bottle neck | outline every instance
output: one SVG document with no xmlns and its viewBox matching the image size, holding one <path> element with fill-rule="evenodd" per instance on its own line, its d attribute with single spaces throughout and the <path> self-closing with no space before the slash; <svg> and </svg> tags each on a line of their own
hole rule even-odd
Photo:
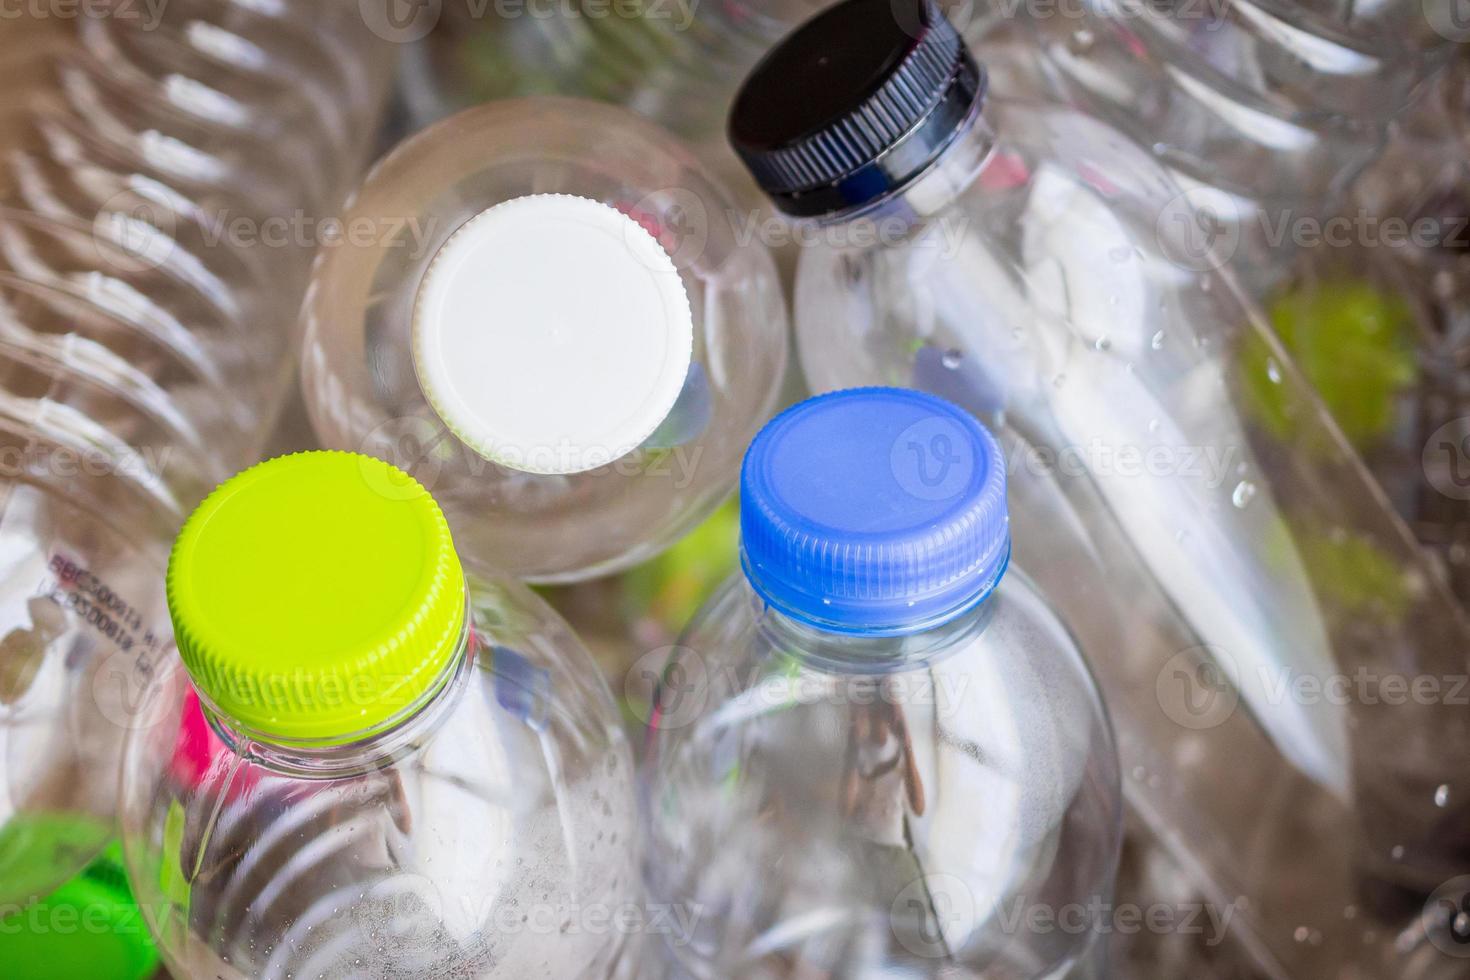
<svg viewBox="0 0 1470 980">
<path fill-rule="evenodd" d="M 831 226 L 867 222 L 877 224 L 904 223 L 911 228 L 947 210 L 980 176 L 993 157 L 996 144 L 996 135 L 983 111 L 985 100 L 980 99 L 950 143 L 920 175 L 897 190 L 875 201 L 818 219 L 820 224 Z"/>
<path fill-rule="evenodd" d="M 468 615 L 453 654 L 425 691 L 389 720 L 365 730 L 330 739 L 290 740 L 245 728 L 215 706 L 195 687 L 208 722 L 230 753 L 259 765 L 296 778 L 340 778 L 380 769 L 413 751 L 425 742 L 457 699 L 474 667 L 479 642 Z"/>
<path fill-rule="evenodd" d="M 954 615 L 913 632 L 891 635 L 836 632 L 795 618 L 771 605 L 742 579 L 742 585 L 755 613 L 758 633 L 771 647 L 797 658 L 812 667 L 833 673 L 848 674 L 864 673 L 883 674 L 919 669 L 944 659 L 969 645 L 985 631 L 995 613 L 998 584 L 972 605 Z"/>
</svg>

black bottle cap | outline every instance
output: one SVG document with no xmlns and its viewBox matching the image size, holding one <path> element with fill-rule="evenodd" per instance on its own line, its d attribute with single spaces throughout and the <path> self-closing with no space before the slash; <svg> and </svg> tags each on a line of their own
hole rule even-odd
<svg viewBox="0 0 1470 980">
<path fill-rule="evenodd" d="M 984 93 L 984 75 L 959 34 L 932 0 L 846 0 L 814 17 L 782 41 L 752 71 L 736 97 L 729 122 L 729 141 L 759 184 L 781 210 L 799 217 L 831 216 L 883 198 L 923 173 L 963 128 Z"/>
</svg>

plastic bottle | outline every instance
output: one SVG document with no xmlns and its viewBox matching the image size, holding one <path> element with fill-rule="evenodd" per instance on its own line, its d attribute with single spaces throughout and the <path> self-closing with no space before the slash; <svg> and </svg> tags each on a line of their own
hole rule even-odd
<svg viewBox="0 0 1470 980">
<path fill-rule="evenodd" d="M 853 0 L 811 21 L 756 69 L 736 103 L 731 128 L 736 147 L 785 211 L 816 223 L 798 270 L 796 316 L 801 364 L 816 391 L 867 383 L 897 383 L 941 393 L 995 424 L 1012 459 L 1012 497 L 1020 559 L 1083 644 L 1115 712 L 1131 803 L 1215 903 L 1247 899 L 1231 930 L 1259 962 L 1304 975 L 1406 976 L 1437 923 L 1418 919 L 1426 899 L 1455 875 L 1463 843 L 1454 827 L 1468 796 L 1457 759 L 1470 734 L 1451 697 L 1469 636 L 1463 614 L 1282 347 L 1226 278 L 1167 174 L 1120 134 L 1069 108 L 984 99 L 982 73 L 933 7 Z M 822 91 L 823 99 L 795 102 L 777 92 Z M 1411 681 L 1436 686 L 1438 695 L 1398 692 Z"/>
<path fill-rule="evenodd" d="M 387 463 L 351 454 L 315 452 L 274 459 L 236 476 L 207 498 L 181 532 L 169 561 L 168 600 L 183 669 L 161 669 L 149 695 L 151 724 L 136 731 L 126 750 L 122 816 L 127 863 L 166 963 L 176 975 L 286 976 L 609 977 L 637 951 L 624 916 L 641 913 L 631 756 L 611 696 L 578 640 L 547 606 L 520 586 L 465 576 L 441 511 L 423 488 Z"/>
<path fill-rule="evenodd" d="M 1105 120 L 1164 161 L 1206 219 L 1239 239 L 1232 266 L 1252 295 L 1259 297 L 1280 281 L 1299 247 L 1303 221 L 1323 221 L 1344 205 L 1347 185 L 1377 155 L 1390 120 L 1409 102 L 1417 86 L 1444 66 L 1454 46 L 1451 4 L 1437 0 L 1366 7 L 1344 4 L 1242 0 L 1161 5 L 1123 0 L 1100 0 L 1030 17 L 1044 74 L 1058 95 Z"/>
<path fill-rule="evenodd" d="M 33 399 L 0 394 L 0 547 L 7 598 L 0 616 L 0 862 L 0 904 L 30 904 L 82 870 L 112 837 L 122 734 L 142 720 L 138 698 L 142 681 L 169 636 L 162 586 L 167 541 L 181 518 L 169 493 L 144 460 L 101 455 L 70 420 Z"/>
<path fill-rule="evenodd" d="M 35 55 L 10 54 L 2 71 L 26 79 L 26 112 L 7 115 L 7 152 L 0 171 L 6 195 L 0 217 L 0 277 L 13 288 L 45 289 L 85 308 L 91 321 L 111 320 L 106 338 L 91 332 L 84 344 L 68 330 L 27 340 L 33 347 L 66 343 L 86 348 L 64 372 L 83 381 L 124 376 L 108 405 L 92 402 L 90 419 L 124 443 L 137 444 L 132 416 L 169 411 L 186 431 L 183 444 L 206 444 L 226 472 L 257 457 L 290 381 L 295 313 L 319 230 L 359 172 L 382 111 L 392 64 L 360 18 L 314 38 L 300 23 L 301 11 L 252 9 L 222 0 L 193 0 L 157 10 L 157 23 L 128 16 L 81 17 L 40 33 Z M 57 329 L 56 324 L 8 323 L 11 337 Z M 196 501 L 197 484 L 187 481 L 178 487 L 183 507 Z M 155 457 L 172 453 L 169 441 L 146 446 Z"/>
<path fill-rule="evenodd" d="M 0 540 L 6 552 L 6 598 L 0 633 L 0 899 L 31 900 L 82 869 L 112 834 L 121 733 L 138 722 L 136 694 L 168 636 L 161 583 L 167 543 L 192 505 L 235 467 L 257 457 L 289 380 L 295 305 L 306 282 L 310 242 L 235 241 L 226 231 L 238 219 L 263 233 L 269 218 L 318 220 L 377 125 L 393 64 L 352 4 L 247 5 L 220 0 L 181 0 L 159 7 L 125 6 L 66 19 L 37 11 L 7 20 L 0 70 L 16 97 L 0 115 L 6 143 L 0 175 Z"/>
<path fill-rule="evenodd" d="M 1362 449 L 1370 466 L 1418 537 L 1439 557 L 1461 604 L 1470 604 L 1470 441 L 1470 388 L 1465 384 L 1463 366 L 1470 351 L 1470 170 L 1465 163 L 1470 136 L 1464 121 L 1470 100 L 1470 62 L 1462 54 L 1393 125 L 1386 151 L 1352 187 L 1352 208 L 1338 219 L 1349 232 L 1305 255 L 1273 300 L 1299 328 L 1305 342 L 1330 352 L 1330 337 L 1345 327 L 1359 335 L 1355 370 L 1341 359 L 1321 360 L 1332 376 L 1317 385 L 1335 412 L 1345 403 L 1360 413 L 1365 403 L 1378 406 L 1381 429 Z M 1344 295 L 1363 297 L 1358 303 L 1345 302 Z"/>
<path fill-rule="evenodd" d="M 689 140 L 718 135 L 737 81 L 785 31 L 822 8 L 821 0 L 722 0 L 715 4 L 637 3 L 615 8 L 580 2 L 524 12 L 525 16 L 478 16 L 471 7 L 451 3 L 423 43 L 412 48 L 406 61 L 410 105 L 420 124 L 431 123 L 474 104 L 510 97 L 551 94 L 587 98 L 628 106 Z"/>
<path fill-rule="evenodd" d="M 318 262 L 306 304 L 303 380 L 308 409 L 322 444 L 396 460 L 435 489 L 467 554 L 493 568 L 534 580 L 566 580 L 610 572 L 651 556 L 697 524 L 732 488 L 742 448 L 775 404 L 787 358 L 785 299 L 769 253 L 718 185 L 675 140 L 625 110 L 569 100 L 527 99 L 472 109 L 412 138 L 375 167 L 344 220 L 393 230 L 369 243 L 345 242 Z"/>
<path fill-rule="evenodd" d="M 730 580 L 695 618 L 664 674 L 651 724 L 648 787 L 651 833 L 646 864 L 651 902 L 701 910 L 696 930 L 667 935 L 666 950 L 687 976 L 1079 977 L 1100 975 L 1106 957 L 1105 923 L 1120 842 L 1121 803 L 1117 760 L 1101 699 L 1071 637 L 1011 558 L 1004 460 L 994 439 L 964 410 L 926 394 L 896 389 L 857 389 L 809 399 L 779 415 L 755 439 L 742 467 L 741 574 Z M 1072 925 L 1056 931 L 1017 927 L 1040 908 Z"/>
</svg>

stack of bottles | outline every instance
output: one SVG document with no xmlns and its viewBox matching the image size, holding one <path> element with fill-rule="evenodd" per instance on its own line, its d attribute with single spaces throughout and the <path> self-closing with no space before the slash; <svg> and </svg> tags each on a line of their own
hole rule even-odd
<svg viewBox="0 0 1470 980">
<path fill-rule="evenodd" d="M 159 16 L 7 17 L 0 72 L 13 85 L 3 118 L 4 155 L 0 165 L 0 527 L 7 587 L 0 711 L 0 898 L 8 902 L 42 895 L 88 863 L 114 833 L 115 785 L 122 736 L 143 722 L 135 698 L 170 640 L 161 579 L 168 544 L 187 510 L 227 474 L 260 454 L 288 388 L 294 356 L 294 318 L 315 244 L 290 231 L 313 233 L 347 194 L 374 139 L 391 78 L 391 60 L 346 2 L 257 5 L 218 0 L 180 0 L 156 11 Z"/>
<path fill-rule="evenodd" d="M 76 968 L 139 979 L 161 963 L 174 979 L 339 977 L 645 980 L 1255 977 L 1277 980 L 1438 980 L 1461 976 L 1470 904 L 1470 723 L 1462 699 L 1470 643 L 1470 429 L 1465 422 L 1467 65 L 1448 3 L 1354 7 L 1248 0 L 1203 7 L 1096 2 L 1029 13 L 931 0 L 788 0 L 521 9 L 371 0 L 174 0 L 147 14 L 21 19 L 0 48 L 0 80 L 25 97 L 0 109 L 0 565 L 0 972 Z M 681 542 L 709 559 L 696 586 L 661 605 L 658 649 L 641 651 L 625 714 L 576 631 L 528 585 L 574 585 L 646 565 Z M 1433 225 L 1427 241 L 1315 247 L 1300 235 L 1354 211 Z M 49 954 L 54 910 L 130 908 L 145 929 Z M 295 381 L 320 449 L 260 461 Z M 401 114 L 427 125 L 367 170 L 403 51 Z M 811 397 L 781 411 L 791 334 Z M 798 242 L 790 303 L 773 253 Z M 1129 901 L 1172 918 L 1129 930 Z"/>
</svg>

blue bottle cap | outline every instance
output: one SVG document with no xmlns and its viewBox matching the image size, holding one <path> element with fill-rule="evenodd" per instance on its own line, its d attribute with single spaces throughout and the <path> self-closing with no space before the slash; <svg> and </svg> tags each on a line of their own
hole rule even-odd
<svg viewBox="0 0 1470 980">
<path fill-rule="evenodd" d="M 798 404 L 775 418 L 757 435 L 744 459 L 741 487 L 742 561 L 747 580 L 761 597 L 782 613 L 831 632 L 889 635 L 913 633 L 935 626 L 973 607 L 993 590 L 1006 569 L 1010 548 L 1004 460 L 995 438 L 967 412 L 933 395 L 905 389 L 863 388 L 823 395 Z"/>
</svg>

